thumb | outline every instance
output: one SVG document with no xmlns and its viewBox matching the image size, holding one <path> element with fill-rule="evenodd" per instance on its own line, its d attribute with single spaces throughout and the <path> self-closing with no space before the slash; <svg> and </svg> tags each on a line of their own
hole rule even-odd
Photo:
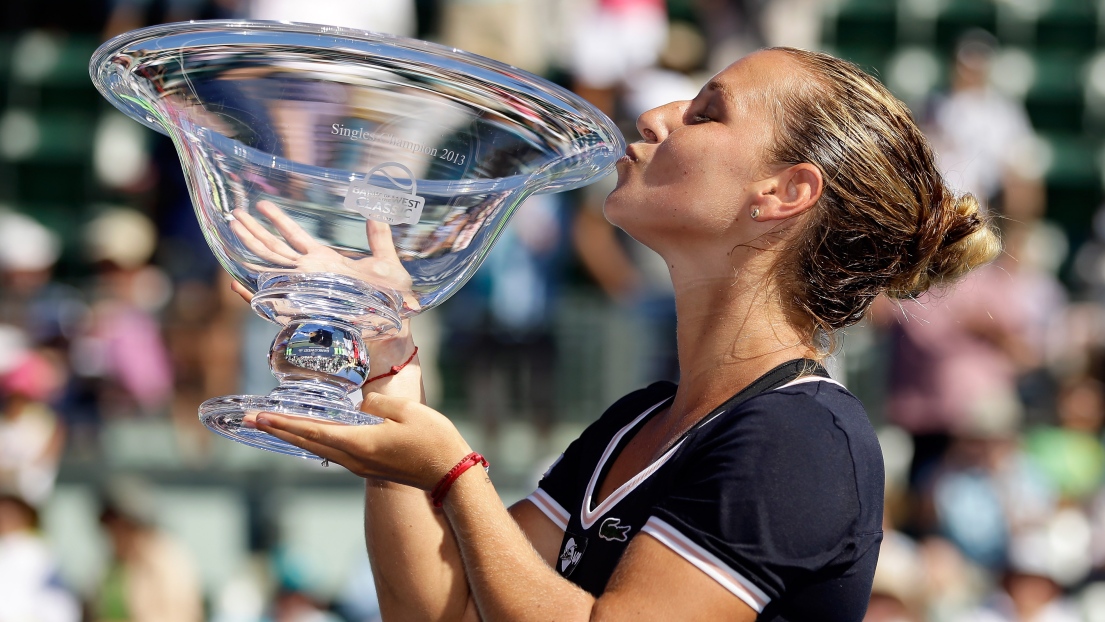
<svg viewBox="0 0 1105 622">
<path fill-rule="evenodd" d="M 421 407 L 420 403 L 412 399 L 373 392 L 367 392 L 360 406 L 361 411 L 366 413 L 401 423 L 409 421 Z"/>
</svg>

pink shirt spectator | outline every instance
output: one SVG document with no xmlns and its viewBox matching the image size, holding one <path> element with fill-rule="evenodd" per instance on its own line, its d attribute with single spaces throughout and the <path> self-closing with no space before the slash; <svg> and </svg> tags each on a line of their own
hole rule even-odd
<svg viewBox="0 0 1105 622">
<path fill-rule="evenodd" d="M 898 347 L 892 371 L 888 413 L 891 420 L 913 434 L 994 431 L 1016 425 L 1022 413 L 1016 392 L 1016 384 L 1021 368 L 1011 350 L 1013 342 L 1032 352 L 1039 352 L 1043 341 L 1041 317 L 1049 317 L 1041 308 L 1061 303 L 1061 292 L 1056 292 L 1053 280 L 1030 271 L 1010 272 L 999 262 L 970 274 L 951 291 L 927 295 L 919 302 L 903 302 L 897 318 Z"/>
</svg>

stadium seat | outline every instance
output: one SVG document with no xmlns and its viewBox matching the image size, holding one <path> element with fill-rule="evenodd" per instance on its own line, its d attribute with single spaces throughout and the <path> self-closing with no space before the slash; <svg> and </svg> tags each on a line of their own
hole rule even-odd
<svg viewBox="0 0 1105 622">
<path fill-rule="evenodd" d="M 1091 53 L 1097 47 L 1099 26 L 1096 7 L 1093 0 L 1051 0 L 1050 5 L 1039 17 L 1036 28 L 1036 47 L 1041 50 L 1066 50 L 1081 54 Z"/>
<path fill-rule="evenodd" d="M 858 65 L 865 71 L 882 78 L 886 69 L 891 50 L 878 47 L 847 45 L 837 45 L 829 48 L 829 52 L 839 57 L 850 61 Z"/>
<path fill-rule="evenodd" d="M 993 0 L 947 0 L 943 11 L 938 16 L 935 29 L 935 43 L 938 49 L 944 53 L 950 55 L 963 33 L 972 29 L 979 28 L 994 34 L 997 30 L 997 11 Z"/>
<path fill-rule="evenodd" d="M 1076 132 L 1082 129 L 1084 103 L 1083 74 L 1087 59 L 1081 54 L 1068 50 L 1038 51 L 1034 56 L 1036 66 L 1035 79 L 1025 98 L 1025 104 L 1033 124 L 1039 131 Z"/>
<path fill-rule="evenodd" d="M 861 48 L 879 50 L 884 57 L 896 44 L 896 26 L 897 12 L 894 3 L 883 0 L 848 0 L 839 6 L 830 29 L 837 45 L 841 48 Z"/>
</svg>

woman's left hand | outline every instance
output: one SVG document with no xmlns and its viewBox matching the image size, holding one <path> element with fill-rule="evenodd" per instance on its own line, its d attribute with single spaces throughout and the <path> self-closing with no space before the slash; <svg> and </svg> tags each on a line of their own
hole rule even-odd
<svg viewBox="0 0 1105 622">
<path fill-rule="evenodd" d="M 472 450 L 450 421 L 442 414 L 414 400 L 375 393 L 366 393 L 360 410 L 385 419 L 383 423 L 372 425 L 350 425 L 265 412 L 245 417 L 245 424 L 313 453 L 319 457 L 342 466 L 360 477 L 386 480 L 428 491 L 456 464 Z"/>
</svg>

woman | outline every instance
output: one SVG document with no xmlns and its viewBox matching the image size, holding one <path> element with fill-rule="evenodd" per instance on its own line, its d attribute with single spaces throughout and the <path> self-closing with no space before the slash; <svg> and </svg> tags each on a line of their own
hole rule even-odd
<svg viewBox="0 0 1105 622">
<path fill-rule="evenodd" d="M 656 384 L 622 398 L 572 444 L 530 497 L 506 510 L 482 469 L 450 470 L 473 451 L 446 418 L 420 403 L 420 378 L 411 334 L 372 344 L 372 376 L 409 361 L 400 371 L 367 385 L 362 409 L 387 419 L 381 426 L 344 427 L 262 413 L 255 426 L 366 477 L 366 535 L 384 617 L 389 620 L 860 620 L 864 615 L 881 536 L 883 470 L 877 440 L 860 403 L 821 368 L 828 334 L 860 320 L 877 294 L 910 298 L 995 257 L 999 245 L 973 197 L 949 193 L 933 166 L 933 156 L 904 106 L 856 66 L 821 54 L 776 48 L 748 56 L 719 73 L 692 101 L 675 102 L 643 114 L 637 124 L 644 141 L 632 144 L 618 164 L 619 182 L 605 204 L 606 217 L 667 260 L 676 293 L 681 384 Z M 379 262 L 398 261 L 382 251 L 388 238 L 368 226 Z M 444 507 L 435 511 L 425 493 L 443 482 L 452 486 L 433 495 Z M 316 250 L 303 246 L 304 265 Z"/>
</svg>

